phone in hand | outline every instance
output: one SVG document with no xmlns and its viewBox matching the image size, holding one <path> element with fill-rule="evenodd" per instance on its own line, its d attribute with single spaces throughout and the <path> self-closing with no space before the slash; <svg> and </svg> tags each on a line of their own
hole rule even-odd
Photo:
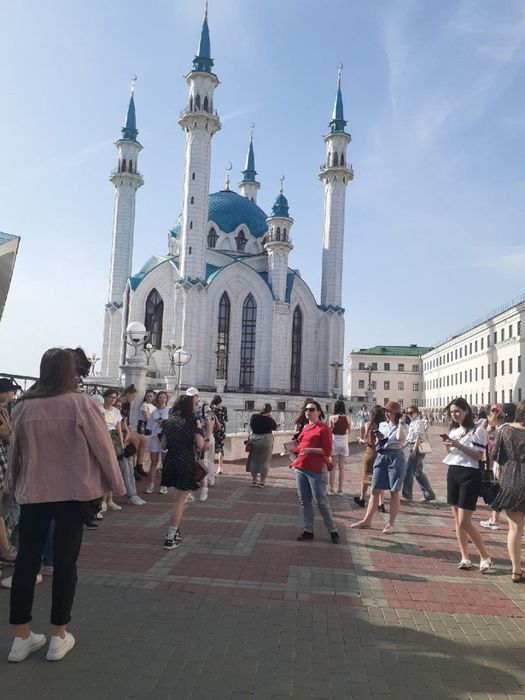
<svg viewBox="0 0 525 700">
<path fill-rule="evenodd" d="M 440 434 L 439 436 L 442 440 L 449 439 L 449 435 L 445 433 Z"/>
</svg>

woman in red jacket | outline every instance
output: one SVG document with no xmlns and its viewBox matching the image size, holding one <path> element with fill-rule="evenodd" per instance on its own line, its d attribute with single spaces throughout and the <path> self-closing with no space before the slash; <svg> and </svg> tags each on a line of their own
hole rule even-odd
<svg viewBox="0 0 525 700">
<path fill-rule="evenodd" d="M 326 476 L 323 472 L 324 465 L 331 465 L 330 458 L 332 450 L 332 430 L 320 419 L 325 417 L 318 401 L 310 400 L 305 409 L 305 414 L 308 422 L 303 428 L 298 438 L 298 446 L 292 450 L 299 456 L 290 464 L 295 470 L 297 489 L 304 520 L 304 532 L 296 538 L 300 541 L 314 540 L 314 512 L 312 505 L 312 499 L 316 501 L 325 525 L 330 533 L 331 541 L 336 545 L 339 541 L 339 535 L 335 526 L 329 503 L 326 496 Z"/>
</svg>

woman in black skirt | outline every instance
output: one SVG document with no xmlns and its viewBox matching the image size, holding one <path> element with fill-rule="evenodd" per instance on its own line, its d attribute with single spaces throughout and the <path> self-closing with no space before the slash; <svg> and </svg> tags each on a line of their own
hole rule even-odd
<svg viewBox="0 0 525 700">
<path fill-rule="evenodd" d="M 204 439 L 193 409 L 193 396 L 181 395 L 175 402 L 168 419 L 163 425 L 161 445 L 162 449 L 167 451 L 163 464 L 161 485 L 167 487 L 174 487 L 175 489 L 167 535 L 164 544 L 164 549 L 174 549 L 180 545 L 182 538 L 179 526 L 183 515 L 186 497 L 189 491 L 198 489 L 195 479 L 195 470 L 197 465 L 195 451 L 204 449 Z"/>
</svg>

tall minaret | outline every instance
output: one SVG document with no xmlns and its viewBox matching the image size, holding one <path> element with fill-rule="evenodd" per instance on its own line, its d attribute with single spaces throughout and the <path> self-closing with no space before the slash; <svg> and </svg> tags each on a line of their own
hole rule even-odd
<svg viewBox="0 0 525 700">
<path fill-rule="evenodd" d="M 267 238 L 264 248 L 268 255 L 268 271 L 269 281 L 275 300 L 279 302 L 285 302 L 288 267 L 288 257 L 293 247 L 290 238 L 290 229 L 294 222 L 289 215 L 289 203 L 283 193 L 283 177 L 281 181 L 281 188 L 272 208 L 272 215 L 267 218 L 268 231 Z"/>
<path fill-rule="evenodd" d="M 193 62 L 193 70 L 185 77 L 189 88 L 189 103 L 178 121 L 186 135 L 182 225 L 180 255 L 180 277 L 189 281 L 204 280 L 206 263 L 208 210 L 211 150 L 211 138 L 221 127 L 220 119 L 214 109 L 213 100 L 214 91 L 219 83 L 217 76 L 212 72 L 214 62 L 211 56 L 210 39 L 208 25 L 208 10 L 207 2 L 198 50 Z"/>
<path fill-rule="evenodd" d="M 257 199 L 257 193 L 260 188 L 260 183 L 256 181 L 256 175 L 253 142 L 253 131 L 254 125 L 252 124 L 250 136 L 250 141 L 246 159 L 245 169 L 242 171 L 243 179 L 239 184 L 239 190 L 241 195 L 256 203 Z"/>
<path fill-rule="evenodd" d="M 353 169 L 347 165 L 346 149 L 351 140 L 351 135 L 345 132 L 346 123 L 343 113 L 343 104 L 341 92 L 341 72 L 342 66 L 339 67 L 337 82 L 337 90 L 332 119 L 329 124 L 330 132 L 323 137 L 327 147 L 326 164 L 320 169 L 319 178 L 325 185 L 324 208 L 324 222 L 322 264 L 321 305 L 327 306 L 340 307 L 342 299 L 342 280 L 345 202 L 346 186 L 353 178 Z"/>
<path fill-rule="evenodd" d="M 132 266 L 136 192 L 144 184 L 143 179 L 137 168 L 138 155 L 143 146 L 137 141 L 138 132 L 136 125 L 135 105 L 134 101 L 135 79 L 133 79 L 130 98 L 125 125 L 122 129 L 122 136 L 116 143 L 118 154 L 117 166 L 109 178 L 116 190 L 114 209 L 112 246 L 108 300 L 105 313 L 104 337 L 101 372 L 103 376 L 114 377 L 119 376 L 120 351 L 122 342 L 122 314 L 123 298 L 127 281 L 131 274 Z"/>
</svg>

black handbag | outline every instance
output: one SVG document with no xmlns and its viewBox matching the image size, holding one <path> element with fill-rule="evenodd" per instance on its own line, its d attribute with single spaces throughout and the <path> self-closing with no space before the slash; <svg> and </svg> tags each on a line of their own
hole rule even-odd
<svg viewBox="0 0 525 700">
<path fill-rule="evenodd" d="M 493 470 L 488 467 L 488 463 L 484 460 L 479 462 L 481 478 L 480 494 L 486 504 L 490 506 L 495 499 L 501 489 L 500 485 L 496 479 Z"/>
</svg>

